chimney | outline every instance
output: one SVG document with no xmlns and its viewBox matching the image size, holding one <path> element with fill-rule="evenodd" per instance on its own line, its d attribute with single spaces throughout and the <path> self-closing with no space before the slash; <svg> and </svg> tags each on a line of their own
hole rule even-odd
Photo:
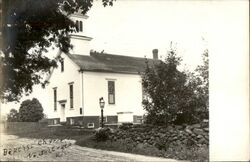
<svg viewBox="0 0 250 162">
<path fill-rule="evenodd" d="M 152 51 L 153 55 L 153 59 L 158 59 L 158 49 L 153 49 Z"/>
</svg>

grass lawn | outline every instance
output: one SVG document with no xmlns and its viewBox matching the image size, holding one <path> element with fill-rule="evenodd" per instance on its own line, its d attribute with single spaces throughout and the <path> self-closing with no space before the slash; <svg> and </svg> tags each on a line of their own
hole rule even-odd
<svg viewBox="0 0 250 162">
<path fill-rule="evenodd" d="M 21 131 L 17 132 L 14 130 L 12 130 L 6 133 L 13 135 L 16 135 L 20 137 L 27 138 L 46 139 L 72 139 L 77 141 L 80 140 L 93 136 L 94 132 L 93 130 L 89 129 L 82 129 L 66 126 L 55 126 L 51 127 L 48 127 L 42 128 L 38 131 Z"/>
</svg>

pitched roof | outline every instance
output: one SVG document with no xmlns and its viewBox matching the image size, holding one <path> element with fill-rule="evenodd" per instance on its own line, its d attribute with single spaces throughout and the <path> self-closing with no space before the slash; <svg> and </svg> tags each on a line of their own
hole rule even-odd
<svg viewBox="0 0 250 162">
<path fill-rule="evenodd" d="M 94 52 L 90 54 L 90 56 L 72 54 L 68 54 L 69 58 L 73 61 L 79 66 L 81 70 L 88 71 L 108 72 L 127 73 L 133 73 L 137 74 L 141 72 L 144 72 L 146 65 L 145 61 L 147 60 L 144 58 L 135 57 L 118 55 L 109 54 L 95 53 Z M 161 61 L 159 60 L 148 59 L 149 65 L 152 65 Z"/>
</svg>

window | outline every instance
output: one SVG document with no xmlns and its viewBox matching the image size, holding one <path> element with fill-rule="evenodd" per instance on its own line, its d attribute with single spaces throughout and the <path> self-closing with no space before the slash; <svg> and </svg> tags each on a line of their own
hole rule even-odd
<svg viewBox="0 0 250 162">
<path fill-rule="evenodd" d="M 79 32 L 81 31 L 82 33 L 83 29 L 83 22 L 81 21 L 76 20 L 76 25 Z"/>
<path fill-rule="evenodd" d="M 81 20 L 80 23 L 80 31 L 83 31 L 83 24 Z"/>
<path fill-rule="evenodd" d="M 73 84 L 71 84 L 69 85 L 70 97 L 70 108 L 73 108 Z"/>
<path fill-rule="evenodd" d="M 76 20 L 76 24 L 78 31 L 79 29 L 79 22 L 80 21 Z"/>
<path fill-rule="evenodd" d="M 64 70 L 64 60 L 59 61 L 61 62 L 61 72 L 65 71 Z"/>
<path fill-rule="evenodd" d="M 88 123 L 87 126 L 87 128 L 94 128 L 94 123 Z"/>
<path fill-rule="evenodd" d="M 80 108 L 80 114 L 82 114 L 82 108 Z"/>
<path fill-rule="evenodd" d="M 108 81 L 108 103 L 111 104 L 115 104 L 115 82 L 113 81 Z"/>
<path fill-rule="evenodd" d="M 57 89 L 55 88 L 53 89 L 54 93 L 54 111 L 57 111 Z"/>
</svg>

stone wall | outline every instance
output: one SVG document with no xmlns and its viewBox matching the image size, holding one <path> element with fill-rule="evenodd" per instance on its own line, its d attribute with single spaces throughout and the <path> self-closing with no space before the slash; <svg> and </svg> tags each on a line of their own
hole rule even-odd
<svg viewBox="0 0 250 162">
<path fill-rule="evenodd" d="M 208 124 L 204 123 L 203 124 L 199 124 L 180 126 L 174 126 L 174 125 L 166 127 L 158 127 L 146 125 L 138 125 L 122 127 L 113 132 L 111 136 L 110 135 L 110 139 L 115 141 L 118 140 L 122 140 L 131 141 L 138 144 L 152 145 L 158 148 L 159 149 L 163 149 L 167 147 L 176 146 L 197 146 L 199 147 L 204 146 L 208 146 L 209 144 L 209 133 Z"/>
</svg>

